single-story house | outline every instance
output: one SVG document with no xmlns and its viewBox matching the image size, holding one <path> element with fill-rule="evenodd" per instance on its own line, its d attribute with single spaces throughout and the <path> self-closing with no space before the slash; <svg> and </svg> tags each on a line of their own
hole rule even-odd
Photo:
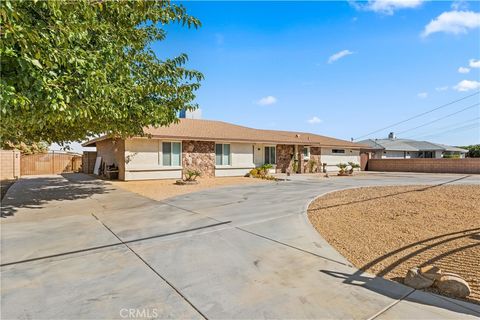
<svg viewBox="0 0 480 320">
<path fill-rule="evenodd" d="M 170 179 L 181 179 L 184 170 L 199 170 L 204 177 L 243 176 L 253 168 L 271 163 L 274 172 L 295 171 L 299 173 L 314 171 L 322 172 L 322 164 L 326 164 L 325 169 L 329 171 L 338 170 L 336 164 L 351 162 L 360 163 L 360 149 L 366 147 L 356 143 L 309 133 L 255 129 L 219 121 L 183 118 L 168 127 L 146 128 L 145 132 L 149 137 L 136 137 L 125 139 L 113 138 L 107 135 L 93 139 L 83 144 L 84 147 L 96 147 L 97 157 L 101 157 L 104 164 L 118 166 L 119 180 Z"/>
<path fill-rule="evenodd" d="M 421 158 L 439 158 L 456 156 L 454 157 L 464 158 L 468 150 L 442 144 L 434 143 L 426 141 L 421 141 L 397 138 L 394 133 L 390 133 L 388 139 L 370 139 L 359 141 L 360 144 L 366 145 L 371 148 L 371 159 L 398 159 Z"/>
</svg>

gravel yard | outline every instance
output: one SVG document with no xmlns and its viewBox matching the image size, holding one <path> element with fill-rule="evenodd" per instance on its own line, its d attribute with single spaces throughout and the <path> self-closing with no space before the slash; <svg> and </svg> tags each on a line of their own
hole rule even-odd
<svg viewBox="0 0 480 320">
<path fill-rule="evenodd" d="M 218 177 L 216 178 L 198 178 L 199 183 L 194 185 L 176 185 L 174 180 L 154 180 L 132 181 L 111 181 L 114 185 L 127 190 L 155 200 L 161 200 L 175 196 L 223 186 L 236 185 L 263 183 L 271 183 L 271 181 L 259 179 L 243 177 Z"/>
<path fill-rule="evenodd" d="M 308 209 L 308 215 L 311 222 L 324 238 L 357 267 L 365 271 L 393 280 L 401 282 L 409 268 L 431 264 L 435 265 L 446 271 L 458 274 L 469 283 L 472 293 L 466 300 L 480 304 L 480 186 L 466 185 L 446 185 L 438 186 L 373 187 L 345 190 L 328 194 L 315 200 Z"/>
</svg>

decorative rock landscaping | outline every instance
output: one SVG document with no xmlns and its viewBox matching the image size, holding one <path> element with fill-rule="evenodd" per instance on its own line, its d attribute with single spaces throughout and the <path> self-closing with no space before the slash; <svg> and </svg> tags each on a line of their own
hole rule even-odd
<svg viewBox="0 0 480 320">
<path fill-rule="evenodd" d="M 480 244 L 480 197 L 480 187 L 476 185 L 454 185 L 424 186 L 368 187 L 335 192 L 321 197 L 312 202 L 308 210 L 309 219 L 322 236 L 353 264 L 361 270 L 417 288 L 424 287 L 424 290 L 480 304 Z M 452 276 L 449 272 L 454 272 L 457 276 Z"/>
<path fill-rule="evenodd" d="M 404 279 L 404 283 L 409 286 L 416 289 L 423 289 L 431 287 L 433 284 L 441 293 L 458 298 L 465 298 L 471 294 L 471 290 L 467 282 L 458 275 L 453 273 L 442 272 L 440 268 L 431 265 L 421 268 L 415 268 L 409 269 Z"/>
</svg>

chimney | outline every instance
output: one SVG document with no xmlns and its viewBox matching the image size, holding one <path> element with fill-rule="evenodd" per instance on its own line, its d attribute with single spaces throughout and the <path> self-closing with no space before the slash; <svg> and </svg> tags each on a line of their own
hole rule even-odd
<svg viewBox="0 0 480 320">
<path fill-rule="evenodd" d="M 202 118 L 202 114 L 201 109 L 196 109 L 192 111 L 191 111 L 184 109 L 182 110 L 181 110 L 179 114 L 179 118 L 194 119 L 200 119 Z"/>
<path fill-rule="evenodd" d="M 396 139 L 396 137 L 394 133 L 395 132 L 390 132 L 388 136 L 388 139 L 392 140 Z"/>
</svg>

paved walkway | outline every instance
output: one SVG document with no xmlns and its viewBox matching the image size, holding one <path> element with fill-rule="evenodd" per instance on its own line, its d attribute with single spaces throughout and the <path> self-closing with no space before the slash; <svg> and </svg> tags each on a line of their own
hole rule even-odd
<svg viewBox="0 0 480 320">
<path fill-rule="evenodd" d="M 309 176 L 296 176 L 285 182 L 221 188 L 172 198 L 160 203 L 120 189 L 84 174 L 22 179 L 12 186 L 2 204 L 1 235 L 1 318 L 88 319 L 137 317 L 150 318 L 324 318 L 360 319 L 423 318 L 480 318 L 480 306 L 411 289 L 400 284 L 373 277 L 355 269 L 317 234 L 307 221 L 305 211 L 309 201 L 320 194 L 338 189 L 374 185 L 415 184 L 480 183 L 479 176 L 416 174 L 372 174 L 350 178 L 319 179 Z"/>
</svg>

